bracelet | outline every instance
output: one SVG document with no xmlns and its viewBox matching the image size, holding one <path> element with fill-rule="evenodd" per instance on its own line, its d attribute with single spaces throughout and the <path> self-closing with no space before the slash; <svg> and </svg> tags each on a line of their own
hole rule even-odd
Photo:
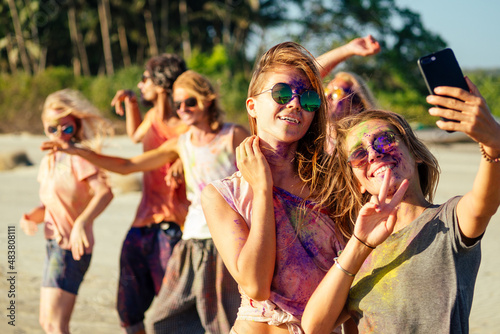
<svg viewBox="0 0 500 334">
<path fill-rule="evenodd" d="M 373 249 L 377 248 L 366 243 L 361 240 L 353 233 L 352 235 L 361 243 L 365 246 L 373 250 Z"/>
<path fill-rule="evenodd" d="M 480 151 L 485 160 L 490 163 L 496 163 L 500 162 L 500 157 L 494 158 L 493 158 L 486 153 L 482 144 L 480 143 L 479 142 Z"/>
<path fill-rule="evenodd" d="M 354 274 L 353 274 L 346 270 L 342 267 L 341 266 L 338 262 L 338 257 L 335 257 L 334 259 L 335 265 L 336 267 L 342 271 L 342 272 L 351 277 L 353 277 L 356 275 Z"/>
</svg>

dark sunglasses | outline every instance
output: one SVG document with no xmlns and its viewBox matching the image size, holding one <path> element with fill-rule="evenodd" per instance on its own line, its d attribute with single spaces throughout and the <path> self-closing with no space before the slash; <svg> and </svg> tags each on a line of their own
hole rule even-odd
<svg viewBox="0 0 500 334">
<path fill-rule="evenodd" d="M 147 75 L 146 75 L 143 73 L 141 77 L 141 80 L 144 84 L 146 81 L 146 80 L 151 78 L 151 76 Z"/>
<path fill-rule="evenodd" d="M 183 101 L 174 101 L 174 110 L 179 110 L 181 106 L 182 103 L 184 103 L 185 107 L 194 107 L 196 106 L 198 102 L 196 98 L 194 97 L 190 97 Z"/>
<path fill-rule="evenodd" d="M 395 146 L 396 140 L 396 135 L 392 132 L 384 132 L 373 140 L 371 145 L 367 146 L 366 148 L 360 147 L 351 153 L 348 158 L 348 162 L 350 166 L 356 168 L 364 166 L 368 160 L 368 153 L 367 151 L 368 147 L 372 147 L 375 151 L 381 154 L 384 154 L 393 150 Z"/>
<path fill-rule="evenodd" d="M 276 83 L 271 89 L 267 90 L 255 95 L 256 96 L 264 93 L 270 91 L 272 92 L 272 97 L 275 102 L 281 105 L 287 104 L 289 102 L 296 96 L 300 97 L 299 98 L 299 102 L 302 108 L 306 111 L 310 112 L 314 112 L 318 110 L 321 104 L 321 100 L 317 92 L 313 90 L 306 90 L 301 94 L 297 94 L 293 93 L 292 89 L 289 84 L 283 83 Z"/>
<path fill-rule="evenodd" d="M 50 126 L 47 128 L 47 132 L 51 134 L 58 132 L 60 127 L 63 134 L 73 134 L 75 130 L 75 127 L 72 125 L 67 126 L 59 125 L 57 126 Z"/>
</svg>

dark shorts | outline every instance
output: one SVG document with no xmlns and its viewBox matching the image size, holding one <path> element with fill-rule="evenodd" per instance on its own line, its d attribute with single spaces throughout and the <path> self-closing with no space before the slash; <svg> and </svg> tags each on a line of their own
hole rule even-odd
<svg viewBox="0 0 500 334">
<path fill-rule="evenodd" d="M 149 319 L 151 319 L 154 333 L 159 334 L 209 334 L 228 333 L 234 323 L 241 300 L 237 285 L 227 269 L 217 251 L 212 239 L 191 239 L 180 241 L 176 246 L 169 261 L 162 286 Z"/>
<path fill-rule="evenodd" d="M 89 267 L 92 254 L 84 254 L 79 261 L 73 260 L 72 251 L 61 249 L 56 241 L 52 239 L 48 239 L 46 247 L 47 253 L 41 287 L 50 287 L 59 288 L 65 291 L 76 295 L 80 285 L 83 280 L 85 274 Z"/>
<path fill-rule="evenodd" d="M 168 222 L 158 223 L 148 227 L 134 228 L 130 229 L 123 243 L 120 260 L 120 275 L 118 287 L 117 308 L 120 319 L 121 325 L 126 331 L 131 333 L 144 328 L 143 322 L 145 313 L 160 290 L 166 267 L 174 246 L 180 239 L 182 235 L 180 228 L 176 223 Z"/>
</svg>

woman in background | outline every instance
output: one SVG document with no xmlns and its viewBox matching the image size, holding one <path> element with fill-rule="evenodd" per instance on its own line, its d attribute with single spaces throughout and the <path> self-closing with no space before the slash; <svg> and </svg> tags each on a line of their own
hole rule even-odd
<svg viewBox="0 0 500 334">
<path fill-rule="evenodd" d="M 93 222 L 104 210 L 111 201 L 113 196 L 104 172 L 83 158 L 56 151 L 50 151 L 41 162 L 38 177 L 41 204 L 22 216 L 20 226 L 27 235 L 34 235 L 38 224 L 45 222 L 45 237 L 47 241 L 47 252 L 41 289 L 39 321 L 46 333 L 69 333 L 69 324 L 79 287 L 89 266 L 94 243 L 93 230 Z M 77 144 L 99 151 L 104 138 L 113 132 L 109 122 L 100 116 L 96 108 L 77 91 L 66 89 L 48 95 L 41 114 L 45 132 L 49 139 Z"/>
</svg>

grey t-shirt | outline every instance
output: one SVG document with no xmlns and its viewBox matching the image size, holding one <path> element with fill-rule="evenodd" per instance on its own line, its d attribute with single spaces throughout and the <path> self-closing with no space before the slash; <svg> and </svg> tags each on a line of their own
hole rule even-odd
<svg viewBox="0 0 500 334">
<path fill-rule="evenodd" d="M 365 261 L 354 282 L 349 294 L 348 309 L 351 315 L 358 323 L 359 333 L 468 333 L 469 329 L 468 321 L 472 302 L 475 282 L 481 258 L 480 237 L 470 247 L 465 244 L 459 230 L 456 213 L 456 206 L 461 197 L 454 197 L 442 205 L 429 208 L 408 226 L 393 234 L 383 243 L 376 248 Z"/>
</svg>

